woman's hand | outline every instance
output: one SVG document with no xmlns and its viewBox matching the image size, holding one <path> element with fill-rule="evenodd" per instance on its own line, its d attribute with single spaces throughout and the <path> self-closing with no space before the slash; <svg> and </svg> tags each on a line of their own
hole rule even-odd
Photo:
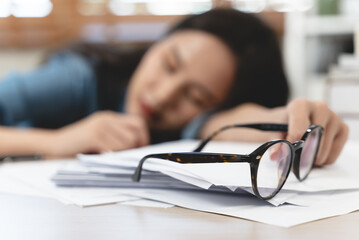
<svg viewBox="0 0 359 240">
<path fill-rule="evenodd" d="M 269 109 L 256 104 L 247 103 L 226 111 L 220 112 L 212 116 L 204 125 L 199 136 L 203 139 L 219 128 L 227 124 L 246 123 L 264 122 L 273 123 L 289 123 L 288 134 L 276 133 L 270 133 L 247 129 L 239 129 L 235 132 L 225 131 L 216 138 L 220 140 L 241 141 L 253 141 L 262 142 L 278 138 L 284 138 L 291 142 L 300 140 L 303 135 L 310 125 L 314 124 L 322 126 L 324 129 L 321 143 L 316 162 L 317 166 L 333 163 L 338 157 L 348 137 L 348 126 L 341 120 L 337 114 L 330 110 L 325 102 L 317 102 L 304 99 L 295 99 L 287 104 L 286 106 Z"/>
<path fill-rule="evenodd" d="M 288 133 L 286 137 L 287 141 L 293 142 L 300 139 L 308 127 L 313 124 L 322 126 L 324 129 L 321 143 L 317 157 L 316 164 L 318 166 L 334 163 L 338 157 L 348 137 L 348 126 L 341 120 L 337 114 L 330 110 L 325 102 L 312 102 L 305 99 L 295 99 L 288 104 L 285 109 L 287 121 L 289 125 Z"/>
<path fill-rule="evenodd" d="M 88 117 L 75 123 L 57 130 L 50 139 L 50 155 L 61 156 L 72 156 L 78 153 L 98 153 L 110 151 L 116 151 L 139 147 L 149 144 L 150 140 L 148 130 L 144 120 L 139 117 L 117 113 L 109 111 L 95 113 Z"/>
</svg>

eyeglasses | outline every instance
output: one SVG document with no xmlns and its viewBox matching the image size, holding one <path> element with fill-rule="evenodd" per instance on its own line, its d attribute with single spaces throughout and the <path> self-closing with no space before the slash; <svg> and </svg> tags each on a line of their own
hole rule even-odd
<svg viewBox="0 0 359 240">
<path fill-rule="evenodd" d="M 307 178 L 314 165 L 320 144 L 323 128 L 317 125 L 313 125 L 308 128 L 300 140 L 293 143 L 281 139 L 269 141 L 261 145 L 251 153 L 246 155 L 238 154 L 227 154 L 200 152 L 215 136 L 226 130 L 236 128 L 250 128 L 265 131 L 277 131 L 288 132 L 288 124 L 282 124 L 260 123 L 258 124 L 243 124 L 229 125 L 221 128 L 200 143 L 198 147 L 192 152 L 164 153 L 153 154 L 147 155 L 141 159 L 135 172 L 132 177 L 133 181 L 140 181 L 143 163 L 150 158 L 154 158 L 181 163 L 229 163 L 227 162 L 236 163 L 245 162 L 250 164 L 252 187 L 254 194 L 261 199 L 268 200 L 274 197 L 281 189 L 286 181 L 291 170 L 292 170 L 299 181 L 302 181 Z"/>
</svg>

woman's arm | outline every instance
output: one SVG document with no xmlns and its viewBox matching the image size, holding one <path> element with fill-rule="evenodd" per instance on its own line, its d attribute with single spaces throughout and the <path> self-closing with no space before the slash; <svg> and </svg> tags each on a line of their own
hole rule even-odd
<svg viewBox="0 0 359 240">
<path fill-rule="evenodd" d="M 49 140 L 51 139 L 52 131 L 33 129 L 27 129 L 29 130 L 6 127 L 0 127 L 0 156 L 4 157 L 12 155 L 24 155 L 33 154 L 50 155 L 51 149 L 51 144 Z"/>
<path fill-rule="evenodd" d="M 0 156 L 38 154 L 40 154 L 46 157 L 72 157 L 79 153 L 99 153 L 109 151 L 116 151 L 139 147 L 149 144 L 149 137 L 148 130 L 144 121 L 140 117 L 126 115 L 108 111 L 96 113 L 84 119 L 64 127 L 57 130 L 25 129 L 20 129 L 8 127 L 0 127 Z"/>
<path fill-rule="evenodd" d="M 0 156 L 30 154 L 41 154 L 47 156 L 73 156 L 78 153 L 95 153 L 119 150 L 143 146 L 149 144 L 148 130 L 144 121 L 138 117 L 110 112 L 101 112 L 95 113 L 83 119 L 79 120 L 96 110 L 96 80 L 90 64 L 83 58 L 71 53 L 66 53 L 53 58 L 44 65 L 27 74 L 15 74 L 11 75 L 0 83 L 0 124 L 4 125 L 0 129 Z M 18 126 L 36 127 L 31 128 L 14 128 Z M 42 130 L 37 128 L 46 128 L 55 130 Z"/>
<path fill-rule="evenodd" d="M 244 129 L 240 129 L 233 131 L 225 131 L 216 139 L 221 140 L 246 141 L 253 141 L 262 142 L 277 138 L 284 138 L 291 142 L 293 142 L 300 139 L 308 127 L 312 124 L 320 125 L 324 127 L 324 132 L 316 163 L 318 166 L 334 163 L 341 151 L 348 137 L 348 127 L 339 117 L 339 116 L 329 109 L 326 103 L 322 102 L 314 102 L 303 99 L 295 99 L 286 105 L 286 106 L 270 109 L 255 104 L 249 103 L 243 104 L 235 108 L 213 115 L 204 125 L 200 133 L 200 137 L 204 138 L 219 128 L 228 124 L 239 123 L 262 122 L 285 123 L 289 123 L 289 130 L 287 134 L 262 132 L 253 130 Z"/>
<path fill-rule="evenodd" d="M 282 123 L 286 122 L 286 120 L 283 107 L 269 109 L 260 105 L 252 103 L 245 103 L 231 109 L 217 113 L 211 116 L 207 122 L 203 126 L 200 132 L 199 136 L 202 140 L 208 136 L 218 129 L 225 125 L 243 123 L 255 123 L 259 122 Z M 273 138 L 273 133 L 260 131 L 251 129 L 240 128 L 238 129 L 234 129 L 230 131 L 225 131 L 220 134 L 216 137 L 216 140 L 229 140 L 236 141 L 259 142 L 264 142 L 269 140 Z M 285 137 L 278 133 L 277 137 Z"/>
</svg>

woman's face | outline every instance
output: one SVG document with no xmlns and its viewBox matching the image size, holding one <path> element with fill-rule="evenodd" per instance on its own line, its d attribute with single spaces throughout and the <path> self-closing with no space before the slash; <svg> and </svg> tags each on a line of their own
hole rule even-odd
<svg viewBox="0 0 359 240">
<path fill-rule="evenodd" d="M 162 130 L 176 130 L 183 127 L 199 114 L 206 110 L 216 107 L 225 100 L 233 81 L 235 69 L 235 59 L 229 48 L 220 40 L 212 35 L 204 32 L 192 30 L 188 30 L 175 33 L 154 45 L 144 56 L 130 81 L 126 99 L 125 109 L 127 113 L 138 115 L 144 118 L 148 124 L 150 128 Z"/>
</svg>

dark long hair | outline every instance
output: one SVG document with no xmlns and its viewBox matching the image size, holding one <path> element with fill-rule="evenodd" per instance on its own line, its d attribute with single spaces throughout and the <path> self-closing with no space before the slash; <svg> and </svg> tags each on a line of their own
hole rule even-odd
<svg viewBox="0 0 359 240">
<path fill-rule="evenodd" d="M 83 56 L 93 64 L 95 73 L 97 75 L 98 85 L 97 89 L 98 105 L 99 110 L 109 110 L 118 111 L 121 100 L 121 96 L 126 88 L 130 79 L 143 56 L 149 47 L 149 45 L 138 47 L 104 45 L 102 44 L 90 44 L 78 43 L 66 48 Z"/>
<path fill-rule="evenodd" d="M 269 108 L 284 105 L 287 101 L 289 94 L 288 84 L 284 73 L 279 45 L 275 34 L 273 30 L 258 18 L 250 14 L 244 13 L 231 9 L 215 9 L 204 13 L 191 16 L 187 18 L 171 28 L 165 37 L 178 31 L 189 30 L 197 30 L 206 32 L 215 35 L 225 43 L 230 49 L 238 61 L 234 84 L 225 102 L 219 109 L 227 109 L 246 102 L 253 102 Z M 124 89 L 148 47 L 129 49 L 117 48 L 106 46 L 97 46 L 88 44 L 76 45 L 72 49 L 95 61 L 95 69 L 98 80 L 98 97 L 99 105 L 101 110 L 108 109 L 114 110 L 118 109 L 119 99 L 119 95 Z"/>
<path fill-rule="evenodd" d="M 268 26 L 258 18 L 250 14 L 243 13 L 232 9 L 215 9 L 202 14 L 189 17 L 172 28 L 169 32 L 169 34 L 186 29 L 204 31 L 216 36 L 224 42 L 231 50 L 238 61 L 234 84 L 228 97 L 222 108 L 230 108 L 242 103 L 251 102 L 259 104 L 270 108 L 285 105 L 288 99 L 289 93 L 288 83 L 283 70 L 281 54 L 279 46 L 275 32 Z"/>
</svg>

